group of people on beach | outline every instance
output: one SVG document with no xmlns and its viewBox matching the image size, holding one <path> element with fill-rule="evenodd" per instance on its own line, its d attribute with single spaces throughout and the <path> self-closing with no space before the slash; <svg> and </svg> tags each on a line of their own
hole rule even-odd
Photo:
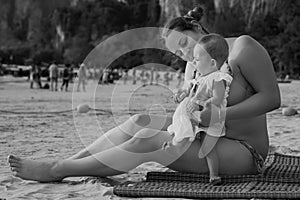
<svg viewBox="0 0 300 200">
<path fill-rule="evenodd" d="M 160 81 L 163 85 L 169 86 L 170 84 L 170 80 L 171 82 L 174 78 L 173 79 L 174 74 L 169 72 L 170 71 L 158 71 L 153 68 L 155 67 L 153 67 L 149 70 L 144 69 L 136 70 L 134 67 L 131 71 L 132 72 L 129 76 L 129 71 L 125 70 L 122 74 L 123 83 L 124 85 L 131 79 L 133 85 L 137 84 L 138 81 L 142 81 L 141 82 L 143 86 L 150 85 L 159 85 Z M 182 82 L 182 71 L 180 68 L 175 74 L 177 81 L 176 87 L 178 88 L 181 86 Z"/>
<path fill-rule="evenodd" d="M 58 81 L 60 77 L 62 80 L 62 84 L 60 88 L 62 92 L 64 88 L 67 92 L 69 83 L 73 78 L 73 69 L 70 64 L 65 64 L 62 71 L 59 70 L 56 60 L 49 66 L 48 70 L 48 74 L 49 74 L 47 79 L 48 81 L 43 86 L 41 80 L 42 73 L 41 69 L 38 65 L 34 64 L 32 65 L 30 69 L 29 76 L 30 88 L 32 89 L 34 88 L 34 84 L 36 84 L 39 89 L 49 89 L 52 91 L 58 91 Z M 49 80 L 50 84 L 48 82 Z"/>
<path fill-rule="evenodd" d="M 60 91 L 68 91 L 69 83 L 74 80 L 73 79 L 75 76 L 73 69 L 74 70 L 71 64 L 67 64 L 63 65 L 63 68 L 59 69 L 59 67 L 56 61 L 54 61 L 48 68 L 48 75 L 49 73 L 47 80 L 49 81 L 43 85 L 42 86 L 41 79 L 41 68 L 37 65 L 32 65 L 30 71 L 29 79 L 30 83 L 30 87 L 32 90 L 35 83 L 39 89 L 50 89 L 50 91 L 58 91 L 60 88 Z M 83 91 L 87 90 L 86 89 L 85 87 L 87 78 L 87 69 L 86 65 L 83 63 L 79 65 L 78 73 L 76 74 L 77 80 L 78 78 L 77 85 L 77 91 L 80 91 L 81 86 Z M 59 89 L 58 83 L 60 78 L 61 80 L 61 85 Z"/>
<path fill-rule="evenodd" d="M 60 89 L 62 92 L 65 87 L 65 91 L 69 91 L 68 90 L 69 81 L 71 81 L 73 77 L 73 71 L 70 64 L 69 64 L 64 65 L 64 67 L 61 73 L 60 75 L 60 73 L 56 62 L 53 62 L 49 67 L 48 71 L 49 71 L 50 86 L 50 90 L 53 91 L 58 91 L 58 80 L 60 76 L 62 79 L 62 84 L 60 88 Z"/>
<path fill-rule="evenodd" d="M 173 116 L 141 114 L 134 115 L 118 126 L 108 131 L 89 146 L 67 159 L 62 160 L 42 161 L 32 160 L 10 155 L 8 161 L 13 174 L 23 179 L 45 182 L 60 181 L 66 177 L 79 176 L 111 176 L 125 173 L 145 162 L 153 161 L 180 172 L 209 173 L 211 184 L 218 184 L 221 180 L 220 175 L 241 175 L 261 173 L 269 148 L 266 113 L 278 108 L 281 104 L 281 100 L 275 72 L 270 57 L 265 48 L 250 36 L 245 35 L 234 38 L 224 38 L 217 34 L 209 33 L 205 27 L 200 23 L 203 12 L 202 8 L 198 7 L 184 16 L 171 19 L 166 25 L 162 34 L 167 48 L 173 53 L 188 61 L 185 70 L 183 88 L 174 94 L 174 100 L 178 106 Z"/>
</svg>

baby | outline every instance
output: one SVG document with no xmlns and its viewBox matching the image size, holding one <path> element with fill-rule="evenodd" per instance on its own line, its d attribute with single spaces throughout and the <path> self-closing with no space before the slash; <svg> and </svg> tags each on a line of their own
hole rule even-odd
<svg viewBox="0 0 300 200">
<path fill-rule="evenodd" d="M 173 116 L 173 122 L 167 129 L 169 133 L 173 135 L 173 140 L 164 144 L 163 148 L 166 149 L 173 145 L 181 148 L 188 142 L 192 142 L 199 131 L 205 131 L 206 135 L 199 151 L 199 158 L 205 157 L 209 168 L 210 177 L 210 181 L 213 185 L 222 182 L 218 174 L 218 156 L 214 146 L 217 142 L 219 137 L 225 136 L 225 111 L 227 103 L 226 97 L 227 98 L 229 91 L 229 86 L 233 78 L 229 74 L 219 71 L 221 67 L 228 58 L 229 50 L 227 42 L 222 36 L 215 34 L 209 34 L 204 36 L 199 40 L 194 49 L 194 59 L 193 64 L 198 74 L 201 74 L 189 83 L 190 87 L 186 89 L 187 93 L 181 93 L 180 98 L 181 102 L 177 108 Z M 209 127 L 200 127 L 191 122 L 199 122 L 202 108 L 211 106 L 211 118 Z M 187 104 L 199 109 L 192 109 L 192 112 L 187 110 Z"/>
</svg>

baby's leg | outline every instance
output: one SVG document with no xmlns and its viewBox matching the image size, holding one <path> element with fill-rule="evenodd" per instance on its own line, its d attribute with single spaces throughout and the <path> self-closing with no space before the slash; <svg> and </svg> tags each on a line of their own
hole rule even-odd
<svg viewBox="0 0 300 200">
<path fill-rule="evenodd" d="M 214 137 L 206 134 L 204 138 L 201 146 L 199 152 L 199 158 L 207 157 L 206 158 L 210 174 L 210 181 L 212 184 L 216 184 L 220 183 L 221 180 L 219 176 L 219 162 L 218 155 L 215 149 L 215 145 L 216 146 L 219 139 L 219 137 Z"/>
<path fill-rule="evenodd" d="M 203 141 L 201 137 L 202 142 L 199 152 L 198 156 L 200 157 L 198 158 L 203 158 L 207 156 L 213 149 L 217 144 L 219 139 L 220 139 L 220 137 L 216 137 L 205 134 L 204 139 L 203 137 Z"/>
<path fill-rule="evenodd" d="M 221 178 L 219 176 L 219 160 L 218 155 L 215 149 L 212 149 L 210 153 L 208 154 L 206 158 L 209 170 L 210 178 L 210 183 L 214 184 L 215 185 L 220 183 L 221 182 Z"/>
</svg>

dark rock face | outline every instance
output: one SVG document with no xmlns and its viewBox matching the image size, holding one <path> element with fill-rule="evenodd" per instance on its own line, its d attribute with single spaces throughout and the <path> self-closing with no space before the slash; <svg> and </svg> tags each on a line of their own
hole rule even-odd
<svg viewBox="0 0 300 200">
<path fill-rule="evenodd" d="M 70 4 L 71 0 L 50 0 L 52 1 L 44 0 L 0 0 L 0 45 L 1 47 L 18 45 L 18 44 L 31 41 L 43 36 L 40 35 L 41 23 L 46 19 L 50 17 L 55 9 L 61 7 L 66 6 Z"/>
</svg>

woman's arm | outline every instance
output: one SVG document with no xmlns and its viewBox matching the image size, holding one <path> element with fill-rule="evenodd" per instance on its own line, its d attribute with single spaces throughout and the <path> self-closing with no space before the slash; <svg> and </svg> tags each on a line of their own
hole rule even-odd
<svg viewBox="0 0 300 200">
<path fill-rule="evenodd" d="M 193 78 L 194 80 L 194 73 L 195 69 L 193 65 L 189 62 L 187 62 L 185 70 L 184 84 L 184 88 L 189 88 L 190 86 L 190 82 Z"/>
<path fill-rule="evenodd" d="M 189 95 L 189 90 L 190 92 L 192 82 L 191 81 L 194 77 L 194 69 L 193 65 L 189 62 L 187 62 L 185 72 L 184 84 L 181 90 L 180 88 L 173 96 L 174 102 L 176 103 L 180 103 L 183 99 Z"/>
<path fill-rule="evenodd" d="M 270 57 L 267 52 L 259 43 L 249 36 L 242 36 L 236 40 L 235 48 L 242 49 L 235 56 L 234 60 L 240 69 L 241 73 L 255 91 L 255 94 L 251 96 L 247 99 L 235 105 L 228 107 L 226 113 L 226 120 L 231 120 L 243 118 L 248 118 L 258 116 L 266 113 L 279 107 L 281 103 L 280 94 L 276 78 L 276 75 Z"/>
</svg>

